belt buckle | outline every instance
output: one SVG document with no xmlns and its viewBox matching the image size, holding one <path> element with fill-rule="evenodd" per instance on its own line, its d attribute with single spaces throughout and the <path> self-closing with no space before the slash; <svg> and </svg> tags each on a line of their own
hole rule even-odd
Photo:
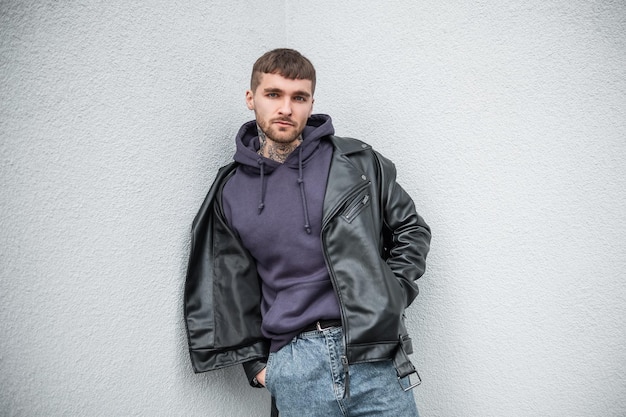
<svg viewBox="0 0 626 417">
<path fill-rule="evenodd" d="M 419 374 L 416 370 L 407 375 L 409 382 L 409 386 L 405 388 L 402 384 L 402 378 L 398 376 L 398 382 L 403 390 L 405 392 L 409 391 L 418 386 L 422 383 L 422 382 L 421 378 Z M 417 376 L 417 382 L 411 384 L 411 380 L 410 376 L 414 374 Z"/>
</svg>

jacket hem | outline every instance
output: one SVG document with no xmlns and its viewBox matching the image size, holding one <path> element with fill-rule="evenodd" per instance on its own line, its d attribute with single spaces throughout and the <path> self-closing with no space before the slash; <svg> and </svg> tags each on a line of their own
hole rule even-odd
<svg viewBox="0 0 626 417">
<path fill-rule="evenodd" d="M 264 360 L 268 355 L 267 342 L 259 342 L 252 345 L 225 350 L 205 349 L 191 349 L 190 354 L 194 372 L 199 373 L 215 370 L 239 364 L 253 360 L 258 359 Z"/>
<path fill-rule="evenodd" d="M 393 359 L 396 351 L 399 345 L 398 341 L 382 342 L 358 345 L 349 345 L 347 351 L 348 362 L 351 364 L 355 363 L 383 361 L 384 360 Z"/>
</svg>

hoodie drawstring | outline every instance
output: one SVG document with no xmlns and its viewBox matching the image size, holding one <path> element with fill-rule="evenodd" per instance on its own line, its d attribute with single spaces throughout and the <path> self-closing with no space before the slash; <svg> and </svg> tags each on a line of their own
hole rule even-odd
<svg viewBox="0 0 626 417">
<path fill-rule="evenodd" d="M 305 190 L 303 174 L 302 147 L 299 147 L 298 171 L 299 175 L 297 181 L 300 190 L 302 207 L 303 207 L 304 223 L 304 228 L 307 234 L 311 234 L 311 229 L 309 213 Z M 258 209 L 258 214 L 261 214 L 265 206 L 264 201 L 266 192 L 265 169 L 265 163 L 263 158 L 258 158 L 257 162 L 260 168 L 260 193 Z"/>
<path fill-rule="evenodd" d="M 265 205 L 264 203 L 266 186 L 265 187 L 264 169 L 265 163 L 262 158 L 258 158 L 257 161 L 260 167 L 260 197 L 258 209 L 258 215 L 259 213 L 260 215 L 263 210 Z"/>
<path fill-rule="evenodd" d="M 301 199 L 303 208 L 304 218 L 305 222 L 304 227 L 307 234 L 311 234 L 311 229 L 308 208 L 304 186 L 303 172 L 302 159 L 302 145 L 299 148 L 299 160 L 298 162 L 299 176 L 297 181 L 299 185 L 301 194 Z"/>
</svg>

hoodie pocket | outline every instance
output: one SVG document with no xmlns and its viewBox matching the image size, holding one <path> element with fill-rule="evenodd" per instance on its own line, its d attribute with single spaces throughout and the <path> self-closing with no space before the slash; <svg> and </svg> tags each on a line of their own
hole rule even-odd
<svg viewBox="0 0 626 417">
<path fill-rule="evenodd" d="M 370 193 L 360 194 L 356 198 L 349 202 L 346 208 L 340 216 L 350 224 L 358 215 L 365 208 L 370 204 Z"/>
</svg>

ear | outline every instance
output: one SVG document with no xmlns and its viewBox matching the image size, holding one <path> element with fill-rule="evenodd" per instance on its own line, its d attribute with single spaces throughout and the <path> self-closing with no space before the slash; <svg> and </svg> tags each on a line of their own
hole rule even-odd
<svg viewBox="0 0 626 417">
<path fill-rule="evenodd" d="M 315 101 L 313 97 L 311 100 L 311 107 L 309 111 L 308 117 L 306 118 L 310 117 L 313 112 L 314 103 Z"/>
<path fill-rule="evenodd" d="M 249 110 L 254 110 L 254 95 L 252 91 L 251 90 L 247 90 L 245 94 L 245 98 L 247 107 Z"/>
</svg>

